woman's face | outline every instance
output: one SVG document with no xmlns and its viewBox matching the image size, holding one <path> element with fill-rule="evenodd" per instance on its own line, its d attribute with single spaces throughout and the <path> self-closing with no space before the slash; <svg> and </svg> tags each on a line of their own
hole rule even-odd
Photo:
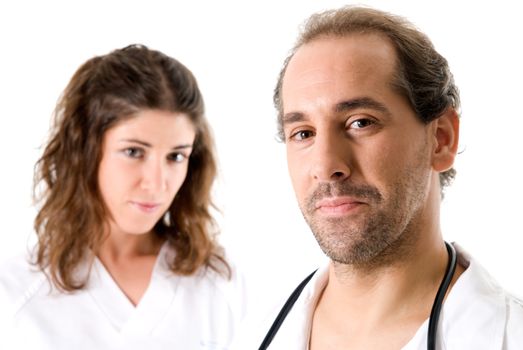
<svg viewBox="0 0 523 350">
<path fill-rule="evenodd" d="M 191 153 L 195 136 L 195 127 L 185 114 L 156 110 L 143 110 L 133 116 L 118 123 L 106 132 L 103 139 L 102 156 L 98 173 L 98 182 L 103 200 L 110 213 L 109 221 L 112 234 L 140 234 L 149 233 L 154 226 L 167 210 L 185 179 L 188 168 L 188 159 Z"/>
</svg>

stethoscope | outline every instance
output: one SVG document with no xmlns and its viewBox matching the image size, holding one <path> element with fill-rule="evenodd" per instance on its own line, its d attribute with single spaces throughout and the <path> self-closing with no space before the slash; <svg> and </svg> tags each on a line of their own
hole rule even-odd
<svg viewBox="0 0 523 350">
<path fill-rule="evenodd" d="M 444 298 L 456 270 L 457 255 L 454 247 L 450 244 L 445 242 L 449 258 L 444 277 L 438 289 L 432 308 L 430 315 L 428 328 L 427 349 L 430 350 L 435 350 L 436 346 L 436 340 L 437 326 Z M 258 350 L 263 350 L 267 349 L 296 301 L 305 287 L 317 270 L 315 270 L 301 282 L 289 297 L 277 316 L 261 344 Z"/>
</svg>

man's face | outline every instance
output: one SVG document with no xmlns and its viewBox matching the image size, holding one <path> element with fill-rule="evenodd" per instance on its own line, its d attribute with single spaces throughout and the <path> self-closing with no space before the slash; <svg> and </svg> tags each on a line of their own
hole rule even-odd
<svg viewBox="0 0 523 350">
<path fill-rule="evenodd" d="M 282 86 L 283 124 L 290 176 L 303 214 L 324 252 L 334 261 L 346 264 L 368 264 L 383 254 L 409 232 L 416 233 L 427 209 L 426 204 L 430 185 L 437 173 L 431 171 L 431 152 L 434 141 L 430 136 L 430 125 L 423 124 L 417 117 L 407 101 L 391 87 L 397 58 L 394 49 L 388 40 L 378 35 L 367 34 L 342 37 L 321 37 L 299 48 L 287 67 Z"/>
</svg>

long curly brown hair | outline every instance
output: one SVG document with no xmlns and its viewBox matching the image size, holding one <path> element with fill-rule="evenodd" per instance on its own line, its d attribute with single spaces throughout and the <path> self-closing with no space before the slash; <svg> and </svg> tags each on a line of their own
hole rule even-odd
<svg viewBox="0 0 523 350">
<path fill-rule="evenodd" d="M 49 276 L 55 286 L 67 292 L 85 287 L 85 278 L 75 278 L 75 271 L 85 259 L 93 259 L 104 241 L 109 214 L 100 194 L 97 175 L 102 154 L 101 147 L 104 133 L 118 122 L 132 117 L 133 113 L 146 109 L 153 109 L 186 114 L 196 128 L 196 136 L 189 162 L 187 176 L 166 214 L 167 218 L 156 223 L 153 230 L 158 236 L 165 239 L 177 253 L 171 263 L 172 271 L 177 274 L 192 275 L 201 267 L 207 267 L 230 277 L 230 269 L 216 240 L 217 228 L 209 210 L 214 207 L 211 197 L 211 188 L 216 175 L 216 165 L 212 135 L 204 114 L 203 98 L 193 75 L 184 65 L 169 56 L 141 45 L 133 45 L 90 59 L 76 71 L 57 104 L 49 140 L 41 157 L 35 165 L 35 199 L 39 209 L 34 224 L 38 239 L 37 249 L 34 263 Z"/>
</svg>

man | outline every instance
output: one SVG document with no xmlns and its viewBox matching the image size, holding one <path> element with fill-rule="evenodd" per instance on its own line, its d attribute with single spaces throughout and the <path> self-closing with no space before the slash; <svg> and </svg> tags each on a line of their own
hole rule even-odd
<svg viewBox="0 0 523 350">
<path fill-rule="evenodd" d="M 367 8 L 348 7 L 311 16 L 290 56 L 285 62 L 274 95 L 278 114 L 280 136 L 286 145 L 289 171 L 299 205 L 321 248 L 330 259 L 329 265 L 318 270 L 287 303 L 260 349 L 427 349 L 523 349 L 523 306 L 494 283 L 485 271 L 458 246 L 447 245 L 442 238 L 439 219 L 442 190 L 454 177 L 453 164 L 459 140 L 459 94 L 445 59 L 437 53 L 427 37 L 402 18 Z M 452 268 L 453 250 L 457 250 L 457 265 Z M 439 288 L 441 300 L 434 302 Z"/>
</svg>

